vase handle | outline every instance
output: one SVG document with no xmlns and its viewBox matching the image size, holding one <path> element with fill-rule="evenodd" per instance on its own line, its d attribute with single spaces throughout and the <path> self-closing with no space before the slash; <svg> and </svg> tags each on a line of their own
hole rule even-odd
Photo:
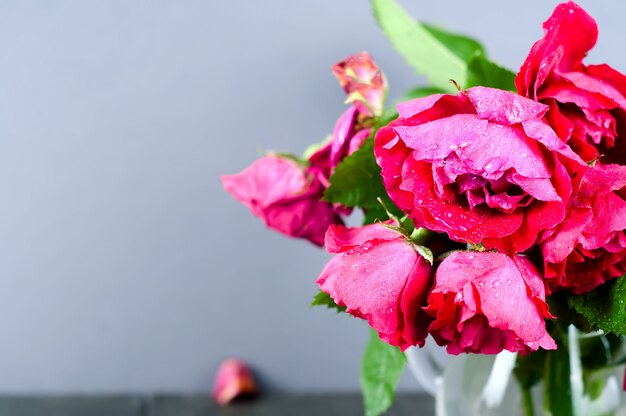
<svg viewBox="0 0 626 416">
<path fill-rule="evenodd" d="M 428 346 L 422 348 L 414 347 L 410 347 L 404 352 L 407 359 L 408 365 L 411 372 L 423 389 L 432 396 L 435 397 L 439 387 L 443 380 L 442 379 L 444 368 L 433 355 Z"/>
</svg>

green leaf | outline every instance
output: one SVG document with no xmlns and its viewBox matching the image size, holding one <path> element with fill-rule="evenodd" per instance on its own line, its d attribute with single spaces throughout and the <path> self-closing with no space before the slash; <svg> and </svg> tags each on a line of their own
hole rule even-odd
<svg viewBox="0 0 626 416">
<path fill-rule="evenodd" d="M 383 413 L 392 405 L 394 398 L 395 388 L 403 372 L 406 361 L 405 355 L 401 352 L 399 348 L 390 345 L 380 340 L 376 332 L 372 330 L 369 343 L 365 351 L 362 362 L 361 371 L 361 387 L 363 395 L 366 416 L 377 416 Z"/>
<path fill-rule="evenodd" d="M 496 88 L 516 92 L 515 81 L 515 73 L 487 59 L 484 54 L 476 54 L 468 61 L 467 76 L 467 84 L 462 87 L 469 88 L 475 86 L 483 86 Z"/>
<path fill-rule="evenodd" d="M 336 167 L 334 172 L 330 179 L 330 185 L 326 190 L 323 199 L 328 202 L 337 203 L 350 207 L 369 207 L 373 208 L 379 206 L 377 199 L 379 197 L 387 196 L 382 180 L 380 167 L 376 163 L 374 155 L 374 140 L 370 136 L 359 149 L 347 157 Z"/>
<path fill-rule="evenodd" d="M 419 23 L 433 36 L 441 43 L 447 47 L 453 53 L 467 63 L 474 55 L 478 54 L 486 55 L 486 52 L 481 44 L 476 40 L 466 36 L 449 32 L 440 27 L 423 22 Z"/>
<path fill-rule="evenodd" d="M 389 218 L 387 212 L 382 205 L 377 206 L 379 207 L 374 206 L 365 208 L 363 208 L 364 214 L 364 219 L 363 224 L 365 225 L 388 220 Z"/>
<path fill-rule="evenodd" d="M 452 78 L 462 86 L 466 85 L 467 77 L 467 66 L 466 61 L 472 56 L 483 51 L 482 47 L 477 42 L 466 37 L 450 33 L 434 27 L 421 24 L 411 18 L 395 0 L 371 0 L 374 15 L 379 25 L 396 49 L 418 73 L 426 75 L 431 84 L 448 92 L 456 92 L 454 87 L 448 82 Z"/>
<path fill-rule="evenodd" d="M 569 306 L 586 319 L 591 329 L 599 329 L 604 331 L 622 335 L 626 335 L 626 279 L 623 277 L 607 282 L 588 294 L 576 296 L 570 296 L 568 299 Z"/>
<path fill-rule="evenodd" d="M 345 312 L 347 308 L 344 306 L 340 306 L 336 304 L 330 295 L 320 290 L 319 292 L 314 298 L 310 306 L 325 306 L 329 309 L 335 309 L 339 312 Z"/>
<path fill-rule="evenodd" d="M 341 204 L 350 207 L 361 207 L 365 214 L 364 224 L 368 224 L 389 219 L 387 213 L 378 200 L 380 198 L 388 209 L 395 215 L 399 217 L 403 215 L 402 211 L 392 203 L 382 182 L 381 170 L 375 160 L 374 151 L 374 139 L 370 136 L 359 149 L 344 159 L 336 168 L 329 180 L 331 185 L 325 190 L 323 200 L 328 202 Z"/>
</svg>

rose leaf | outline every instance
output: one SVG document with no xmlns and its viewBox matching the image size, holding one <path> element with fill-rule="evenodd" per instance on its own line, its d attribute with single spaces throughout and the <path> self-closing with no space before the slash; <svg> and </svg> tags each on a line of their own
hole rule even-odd
<svg viewBox="0 0 626 416">
<path fill-rule="evenodd" d="M 392 346 L 380 340 L 376 332 L 372 330 L 369 343 L 365 351 L 362 361 L 360 382 L 364 401 L 365 413 L 368 416 L 377 416 L 384 413 L 393 403 L 395 392 L 395 388 L 404 370 L 406 360 L 405 356 L 398 347 Z"/>
</svg>

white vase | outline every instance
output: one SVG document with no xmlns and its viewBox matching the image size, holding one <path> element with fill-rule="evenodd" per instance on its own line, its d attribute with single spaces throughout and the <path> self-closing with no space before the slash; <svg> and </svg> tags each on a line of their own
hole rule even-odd
<svg viewBox="0 0 626 416">
<path fill-rule="evenodd" d="M 525 396 L 513 373 L 517 355 L 506 351 L 497 355 L 463 354 L 456 356 L 448 355 L 430 340 L 424 348 L 410 348 L 405 353 L 408 360 L 408 367 L 422 388 L 436 399 L 436 416 L 535 416 L 552 415 L 549 411 L 544 410 L 544 383 L 540 382 L 534 385 Z M 612 366 L 591 373 L 583 369 L 580 354 L 580 339 L 597 336 L 600 334 L 580 334 L 572 325 L 568 330 L 569 346 L 568 355 L 570 368 L 569 379 L 559 380 L 560 383 L 570 383 L 571 398 L 558 396 L 557 400 L 572 400 L 573 416 L 626 416 L 626 396 L 623 390 L 624 365 Z M 593 399 L 584 391 L 583 372 L 587 382 L 592 378 L 600 388 Z"/>
</svg>

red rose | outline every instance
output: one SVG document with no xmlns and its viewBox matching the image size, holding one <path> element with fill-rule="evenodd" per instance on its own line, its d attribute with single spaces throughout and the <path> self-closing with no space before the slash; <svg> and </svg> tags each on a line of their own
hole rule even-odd
<svg viewBox="0 0 626 416">
<path fill-rule="evenodd" d="M 432 283 L 432 269 L 430 263 L 417 251 L 417 247 L 403 234 L 381 223 L 355 228 L 347 228 L 343 226 L 331 226 L 326 235 L 326 249 L 335 255 L 325 267 L 317 281 L 321 290 L 329 294 L 338 305 L 346 306 L 348 312 L 357 317 L 367 320 L 370 326 L 377 331 L 382 340 L 403 349 L 416 345 L 423 345 L 430 320 L 421 308 L 424 304 L 429 289 Z"/>
<path fill-rule="evenodd" d="M 545 326 L 545 318 L 552 317 L 545 302 L 545 293 L 543 281 L 535 267 L 527 258 L 520 256 L 509 257 L 504 254 L 493 252 L 473 252 L 454 252 L 442 261 L 436 272 L 434 287 L 428 297 L 427 312 L 436 319 L 429 326 L 429 331 L 438 344 L 447 346 L 447 351 L 452 354 L 464 352 L 495 354 L 505 349 L 514 352 L 531 352 L 539 348 L 556 349 L 556 344 L 547 332 Z"/>
<path fill-rule="evenodd" d="M 547 110 L 547 106 L 505 91 L 482 87 L 475 87 L 455 95 L 436 95 L 407 102 L 398 106 L 400 118 L 378 131 L 375 141 L 375 152 L 387 192 L 396 205 L 410 215 L 416 224 L 438 232 L 446 232 L 453 240 L 478 244 L 512 254 L 524 251 L 535 243 L 542 232 L 551 228 L 563 221 L 572 186 L 570 176 L 587 167 L 541 118 Z"/>
<path fill-rule="evenodd" d="M 541 246 L 545 264 L 544 276 L 549 289 L 567 289 L 576 294 L 586 293 L 608 280 L 622 276 L 626 271 L 626 236 L 623 231 L 626 227 L 626 202 L 617 192 L 626 186 L 626 166 L 612 165 L 596 165 L 588 170 L 583 177 L 580 186 L 571 201 L 567 218 Z"/>
<path fill-rule="evenodd" d="M 621 127 L 626 120 L 624 111 L 626 107 L 626 77 L 607 65 L 584 65 L 582 61 L 596 43 L 598 32 L 596 22 L 579 6 L 572 2 L 557 5 L 552 15 L 543 25 L 545 36 L 534 44 L 516 79 L 516 85 L 520 94 L 551 106 L 546 118 L 561 138 L 565 141 L 587 162 L 605 154 L 613 162 L 623 163 L 626 161 L 624 154 L 626 143 L 617 143 L 619 136 L 624 134 Z"/>
<path fill-rule="evenodd" d="M 253 214 L 262 219 L 267 226 L 288 236 L 306 239 L 317 245 L 322 246 L 324 242 L 324 236 L 329 225 L 342 223 L 341 219 L 330 204 L 320 201 L 325 189 L 314 172 L 292 160 L 273 155 L 268 155 L 258 160 L 239 174 L 221 176 L 224 188 L 243 204 L 251 210 Z"/>
</svg>

